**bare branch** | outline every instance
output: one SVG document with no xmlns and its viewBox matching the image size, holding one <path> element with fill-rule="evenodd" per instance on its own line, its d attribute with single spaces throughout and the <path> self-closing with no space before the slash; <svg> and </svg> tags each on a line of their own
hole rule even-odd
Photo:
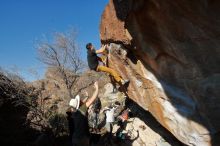
<svg viewBox="0 0 220 146">
<path fill-rule="evenodd" d="M 52 43 L 47 41 L 38 43 L 38 47 L 37 48 L 38 52 L 39 60 L 50 67 L 56 68 L 59 74 L 66 86 L 67 90 L 69 90 L 69 93 L 71 93 L 71 89 L 76 81 L 77 77 L 78 77 L 78 73 L 82 71 L 84 67 L 84 63 L 80 56 L 79 48 L 76 43 L 76 34 L 74 31 L 70 31 L 66 33 L 64 33 L 56 32 L 54 35 L 54 39 Z"/>
</svg>

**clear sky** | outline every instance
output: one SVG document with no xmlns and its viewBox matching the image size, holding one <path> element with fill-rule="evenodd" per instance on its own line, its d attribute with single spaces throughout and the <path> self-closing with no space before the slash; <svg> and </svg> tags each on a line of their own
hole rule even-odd
<svg viewBox="0 0 220 146">
<path fill-rule="evenodd" d="M 7 69 L 14 68 L 15 65 L 19 70 L 23 77 L 27 80 L 33 80 L 34 76 L 30 75 L 28 72 L 29 69 L 36 69 L 42 75 L 44 71 L 44 67 L 37 59 L 37 55 L 36 51 L 34 47 L 34 43 L 36 39 L 40 39 L 44 34 L 50 34 L 55 31 L 62 32 L 67 31 L 70 27 L 74 27 L 78 33 L 77 40 L 80 47 L 84 49 L 87 42 L 93 42 L 97 48 L 100 46 L 99 29 L 99 24 L 101 19 L 101 15 L 105 7 L 109 0 L 0 0 L 0 66 Z"/>
</svg>

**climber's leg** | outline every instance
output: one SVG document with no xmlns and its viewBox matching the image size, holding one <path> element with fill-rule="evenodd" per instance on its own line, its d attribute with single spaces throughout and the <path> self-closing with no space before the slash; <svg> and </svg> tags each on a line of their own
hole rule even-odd
<svg viewBox="0 0 220 146">
<path fill-rule="evenodd" d="M 97 69 L 97 71 L 105 72 L 110 74 L 110 75 L 114 77 L 114 78 L 117 82 L 122 83 L 123 81 L 123 80 L 116 71 L 112 69 L 105 66 L 98 66 Z"/>
<path fill-rule="evenodd" d="M 107 61 L 107 57 L 105 56 L 100 56 L 102 57 L 98 57 L 98 60 L 104 64 L 106 67 Z"/>
</svg>

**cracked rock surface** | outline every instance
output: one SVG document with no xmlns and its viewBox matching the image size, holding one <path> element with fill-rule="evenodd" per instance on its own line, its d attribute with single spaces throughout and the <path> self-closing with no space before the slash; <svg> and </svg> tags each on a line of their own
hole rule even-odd
<svg viewBox="0 0 220 146">
<path fill-rule="evenodd" d="M 220 12 L 218 8 L 220 6 L 220 2 L 216 0 L 193 1 L 177 0 L 179 1 L 161 0 L 141 0 L 137 1 L 133 0 L 110 0 L 103 13 L 100 26 L 101 43 L 106 44 L 110 44 L 109 66 L 115 69 L 125 78 L 130 79 L 128 90 L 129 97 L 143 108 L 148 111 L 167 129 L 178 139 L 187 145 L 219 145 L 220 122 L 220 118 L 219 114 L 220 110 L 220 100 L 219 96 L 220 86 L 220 70 L 219 66 L 220 62 L 220 43 L 219 39 L 220 33 Z"/>
</svg>

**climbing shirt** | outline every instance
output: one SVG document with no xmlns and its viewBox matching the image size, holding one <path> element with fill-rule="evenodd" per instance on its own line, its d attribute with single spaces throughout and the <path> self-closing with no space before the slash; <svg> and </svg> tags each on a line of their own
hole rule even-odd
<svg viewBox="0 0 220 146">
<path fill-rule="evenodd" d="M 122 121 L 127 121 L 129 117 L 129 109 L 127 109 L 124 111 L 123 112 L 120 117 Z"/>
<path fill-rule="evenodd" d="M 88 65 L 91 70 L 96 70 L 99 63 L 98 61 L 98 57 L 96 53 L 95 49 L 93 50 L 88 50 L 87 53 L 87 57 Z"/>
<path fill-rule="evenodd" d="M 114 115 L 115 109 L 115 108 L 110 108 L 112 109 L 108 109 L 106 112 L 106 122 L 107 122 L 111 123 L 115 121 Z"/>
</svg>

